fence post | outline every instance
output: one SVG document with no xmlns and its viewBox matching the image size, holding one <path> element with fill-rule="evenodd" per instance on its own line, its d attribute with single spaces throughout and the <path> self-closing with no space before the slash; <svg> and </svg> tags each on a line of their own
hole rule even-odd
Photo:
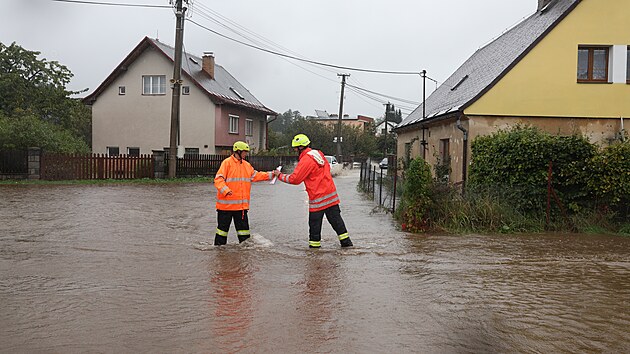
<svg viewBox="0 0 630 354">
<path fill-rule="evenodd" d="M 376 199 L 375 198 L 375 192 L 376 174 L 376 168 L 374 165 L 372 173 L 372 200 Z"/>
<path fill-rule="evenodd" d="M 397 167 L 396 167 L 394 172 L 393 181 L 393 185 L 392 204 L 392 213 L 395 213 L 396 209 L 395 208 L 396 204 L 397 190 L 397 180 L 398 174 Z"/>
<path fill-rule="evenodd" d="M 153 166 L 153 178 L 160 179 L 162 179 L 166 177 L 166 175 L 164 171 L 165 169 L 164 163 L 165 161 L 165 154 L 164 150 L 152 150 Z"/>
<path fill-rule="evenodd" d="M 28 147 L 28 179 L 40 179 L 41 163 L 41 149 L 37 147 Z"/>
<path fill-rule="evenodd" d="M 379 188 L 379 206 L 382 206 L 382 197 L 383 173 L 383 169 L 380 169 L 380 173 Z"/>
</svg>

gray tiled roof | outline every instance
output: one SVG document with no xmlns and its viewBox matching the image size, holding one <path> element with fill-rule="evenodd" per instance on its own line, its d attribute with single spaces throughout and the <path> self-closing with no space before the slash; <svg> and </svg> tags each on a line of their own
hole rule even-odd
<svg viewBox="0 0 630 354">
<path fill-rule="evenodd" d="M 509 70 L 543 35 L 577 5 L 582 0 L 558 0 L 543 12 L 535 13 L 487 45 L 479 49 L 467 60 L 435 91 L 426 100 L 425 121 L 458 110 L 473 103 L 485 90 L 489 88 Z M 422 121 L 422 103 L 396 127 L 401 128 Z"/>
<path fill-rule="evenodd" d="M 272 115 L 277 114 L 266 107 L 225 69 L 222 66 L 215 64 L 214 80 L 209 77 L 206 73 L 202 71 L 202 58 L 193 55 L 185 52 L 182 61 L 182 71 L 186 73 L 198 83 L 208 93 L 219 100 L 260 110 Z M 174 62 L 174 48 L 155 39 L 148 39 Z"/>
</svg>

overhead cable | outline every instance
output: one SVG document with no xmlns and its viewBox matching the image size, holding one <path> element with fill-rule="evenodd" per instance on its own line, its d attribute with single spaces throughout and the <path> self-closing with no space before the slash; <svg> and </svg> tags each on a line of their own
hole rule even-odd
<svg viewBox="0 0 630 354">
<path fill-rule="evenodd" d="M 125 7 L 132 7 L 155 8 L 166 8 L 171 9 L 171 6 L 161 5 L 152 5 L 138 4 L 120 3 L 100 2 L 92 1 L 70 0 L 50 0 L 56 2 L 75 3 L 79 4 L 98 5 L 120 6 Z"/>
<path fill-rule="evenodd" d="M 420 75 L 420 72 L 395 71 L 375 70 L 367 69 L 350 67 L 342 66 L 319 62 L 311 60 L 305 59 L 271 50 L 259 47 L 230 37 L 219 32 L 213 30 L 198 23 L 190 19 L 186 20 L 206 30 L 219 36 L 252 48 L 283 57 L 305 62 L 318 65 L 347 70 L 363 72 L 378 73 L 383 74 L 406 75 Z"/>
</svg>

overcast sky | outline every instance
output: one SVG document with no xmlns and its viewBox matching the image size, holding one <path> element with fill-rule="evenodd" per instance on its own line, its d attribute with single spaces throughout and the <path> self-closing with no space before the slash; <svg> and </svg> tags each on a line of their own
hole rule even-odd
<svg viewBox="0 0 630 354">
<path fill-rule="evenodd" d="M 223 0 L 194 0 L 189 7 L 188 19 L 228 36 L 248 42 L 240 33 L 268 45 L 273 42 L 272 50 L 329 64 L 373 70 L 418 72 L 425 69 L 429 77 L 442 82 L 475 51 L 536 10 L 538 0 Z M 97 5 L 56 2 L 49 0 L 3 0 L 3 8 L 0 12 L 0 41 L 6 45 L 15 41 L 24 48 L 42 52 L 40 58 L 59 61 L 71 70 L 74 76 L 69 88 L 73 90 L 89 89 L 91 93 L 146 35 L 174 46 L 175 16 L 172 9 Z M 223 38 L 187 20 L 185 24 L 184 45 L 187 52 L 200 56 L 205 51 L 214 51 L 217 63 L 225 68 L 269 108 L 281 113 L 289 109 L 298 110 L 304 115 L 314 115 L 315 108 L 337 114 L 339 108 L 340 80 L 337 73 L 349 73 L 349 84 L 399 99 L 420 102 L 422 98 L 422 81 L 419 75 L 376 74 L 321 67 L 272 55 Z M 353 116 L 360 114 L 377 118 L 383 115 L 385 102 L 389 100 L 403 110 L 403 118 L 417 105 L 368 93 L 374 100 L 347 88 L 344 103 L 344 113 Z M 169 0 L 84 0 L 122 4 L 169 5 Z M 436 84 L 427 80 L 427 97 Z"/>
</svg>

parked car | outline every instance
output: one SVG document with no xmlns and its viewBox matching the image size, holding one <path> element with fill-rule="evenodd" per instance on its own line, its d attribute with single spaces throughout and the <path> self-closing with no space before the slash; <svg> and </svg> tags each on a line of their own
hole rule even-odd
<svg viewBox="0 0 630 354">
<path fill-rule="evenodd" d="M 327 155 L 325 157 L 330 165 L 331 170 L 331 174 L 333 177 L 336 176 L 341 173 L 342 167 L 342 165 L 338 163 L 335 156 L 331 156 Z"/>
<path fill-rule="evenodd" d="M 379 166 L 382 169 L 387 169 L 388 167 L 388 158 L 386 157 L 384 158 L 380 161 Z"/>
</svg>

